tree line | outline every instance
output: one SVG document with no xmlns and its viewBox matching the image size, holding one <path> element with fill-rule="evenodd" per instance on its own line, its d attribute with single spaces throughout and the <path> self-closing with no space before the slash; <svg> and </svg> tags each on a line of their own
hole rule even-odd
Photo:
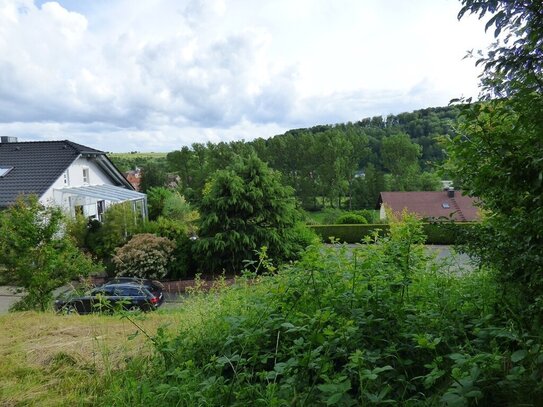
<svg viewBox="0 0 543 407">
<path fill-rule="evenodd" d="M 460 107 L 451 106 L 425 109 L 384 117 L 378 116 L 354 122 L 290 130 L 283 134 L 266 139 L 260 138 L 247 142 L 243 141 L 212 143 L 196 143 L 168 153 L 164 159 L 137 157 L 136 161 L 125 158 L 113 158 L 114 162 L 124 171 L 136 165 L 143 168 L 142 190 L 147 191 L 150 187 L 170 185 L 180 191 L 191 203 L 200 204 L 206 181 L 213 173 L 228 166 L 239 156 L 246 157 L 253 153 L 282 175 L 282 182 L 294 189 L 298 206 L 308 210 L 317 210 L 325 206 L 348 209 L 370 209 L 375 207 L 380 191 L 436 190 L 440 188 L 440 179 L 436 172 L 436 164 L 442 162 L 444 155 L 442 147 L 437 140 L 441 136 L 453 136 Z"/>
</svg>

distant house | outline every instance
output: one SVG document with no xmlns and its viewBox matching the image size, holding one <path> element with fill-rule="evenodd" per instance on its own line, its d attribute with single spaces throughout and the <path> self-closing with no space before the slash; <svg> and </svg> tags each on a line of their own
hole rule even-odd
<svg viewBox="0 0 543 407">
<path fill-rule="evenodd" d="M 141 177 L 141 169 L 136 167 L 136 169 L 135 170 L 131 170 L 123 173 L 124 176 L 136 191 L 140 191 Z"/>
<path fill-rule="evenodd" d="M 147 214 L 147 206 L 146 195 L 136 191 L 107 157 L 104 152 L 66 140 L 60 141 L 17 142 L 16 139 L 1 137 L 0 142 L 0 209 L 7 207 L 15 202 L 18 196 L 34 194 L 38 197 L 40 202 L 45 205 L 56 205 L 73 216 L 78 213 L 90 218 L 101 219 L 103 212 L 112 204 L 123 202 L 130 202 L 134 211 L 145 218 Z"/>
<path fill-rule="evenodd" d="M 480 219 L 478 208 L 475 205 L 476 199 L 462 194 L 462 192 L 449 188 L 449 189 L 437 192 L 381 192 L 378 204 L 380 211 L 380 219 L 386 219 L 385 207 L 389 208 L 394 213 L 400 213 L 405 209 L 423 219 L 432 219 L 445 218 L 461 222 L 475 221 Z"/>
</svg>

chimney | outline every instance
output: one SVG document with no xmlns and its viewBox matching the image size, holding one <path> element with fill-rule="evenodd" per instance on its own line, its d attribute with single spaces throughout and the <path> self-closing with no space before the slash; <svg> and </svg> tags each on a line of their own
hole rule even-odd
<svg viewBox="0 0 543 407">
<path fill-rule="evenodd" d="M 447 196 L 450 198 L 454 198 L 455 194 L 454 188 L 453 187 L 449 187 L 447 190 Z"/>
<path fill-rule="evenodd" d="M 17 137 L 0 136 L 0 143 L 16 143 L 18 141 Z"/>
</svg>

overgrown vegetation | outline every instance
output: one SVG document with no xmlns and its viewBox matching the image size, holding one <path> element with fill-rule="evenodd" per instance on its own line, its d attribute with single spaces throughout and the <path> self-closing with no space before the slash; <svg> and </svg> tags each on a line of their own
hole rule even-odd
<svg viewBox="0 0 543 407">
<path fill-rule="evenodd" d="M 260 277 L 250 272 L 233 288 L 210 294 L 198 294 L 185 303 L 185 313 L 200 315 L 197 324 L 181 327 L 175 334 L 161 329 L 154 338 L 156 355 L 150 359 L 138 358 L 113 377 L 97 402 L 102 405 L 146 405 L 158 403 L 183 406 L 204 405 L 366 405 L 389 404 L 426 405 L 529 405 L 542 397 L 543 350 L 540 337 L 524 333 L 519 326 L 494 313 L 501 302 L 501 294 L 489 270 L 467 276 L 448 273 L 446 264 L 438 264 L 427 256 L 421 244 L 424 238 L 420 223 L 408 217 L 404 222 L 392 225 L 390 236 L 350 252 L 345 248 L 313 247 L 299 263 L 282 269 L 277 275 Z M 257 267 L 266 266 L 266 257 L 262 255 Z"/>
<path fill-rule="evenodd" d="M 480 228 L 475 230 L 465 250 L 486 265 L 493 267 L 504 292 L 509 294 L 505 300 L 512 317 L 523 320 L 526 330 L 541 330 L 543 305 L 543 259 L 541 255 L 543 244 L 543 136 L 543 86 L 541 46 L 543 39 L 543 25 L 540 2 L 506 1 L 483 2 L 464 0 L 461 13 L 492 14 L 486 28 L 494 27 L 496 36 L 502 33 L 506 36 L 477 62 L 485 67 L 482 77 L 482 95 L 489 100 L 463 108 L 459 134 L 448 142 L 449 166 L 469 193 L 481 198 L 481 206 L 488 214 Z"/>
</svg>

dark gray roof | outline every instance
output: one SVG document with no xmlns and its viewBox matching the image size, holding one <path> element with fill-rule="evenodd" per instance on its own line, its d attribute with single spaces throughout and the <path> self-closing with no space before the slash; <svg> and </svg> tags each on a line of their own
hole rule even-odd
<svg viewBox="0 0 543 407">
<path fill-rule="evenodd" d="M 80 154 L 105 155 L 102 151 L 91 148 L 65 140 L 60 141 L 19 142 L 9 143 L 0 143 L 0 168 L 13 168 L 0 179 L 0 207 L 4 207 L 13 203 L 19 194 L 36 194 L 39 198 L 52 185 Z"/>
</svg>

